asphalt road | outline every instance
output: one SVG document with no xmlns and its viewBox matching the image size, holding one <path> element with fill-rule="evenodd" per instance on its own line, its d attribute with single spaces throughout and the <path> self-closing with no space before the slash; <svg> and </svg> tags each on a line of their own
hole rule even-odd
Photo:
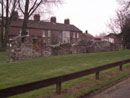
<svg viewBox="0 0 130 98">
<path fill-rule="evenodd" d="M 121 82 L 105 90 L 104 91 L 92 96 L 83 97 L 86 98 L 130 98 L 130 78 L 128 78 L 128 79 Z"/>
</svg>

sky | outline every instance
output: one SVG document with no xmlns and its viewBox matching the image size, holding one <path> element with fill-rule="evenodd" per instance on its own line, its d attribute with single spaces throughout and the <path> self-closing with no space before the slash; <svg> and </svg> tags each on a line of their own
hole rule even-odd
<svg viewBox="0 0 130 98">
<path fill-rule="evenodd" d="M 84 32 L 87 30 L 88 32 L 89 33 L 95 36 L 95 35 L 99 35 L 99 34 L 104 32 L 108 32 L 108 29 L 106 25 L 110 18 L 115 16 L 115 12 L 117 9 L 118 5 L 116 1 L 117 0 L 62 0 L 64 1 L 62 5 L 60 5 L 57 7 L 53 8 L 53 15 L 51 16 L 56 16 L 57 20 L 57 22 L 62 23 L 64 22 L 64 19 L 69 18 L 70 20 L 70 24 L 72 24 L 76 26 L 81 30 Z"/>
<path fill-rule="evenodd" d="M 108 23 L 109 19 L 115 16 L 115 11 L 116 11 L 118 7 L 118 2 L 117 4 L 116 0 L 63 0 L 63 3 L 58 5 L 58 6 L 52 8 L 52 12 L 50 16 L 49 14 L 49 17 L 54 16 L 57 18 L 57 22 L 62 23 L 64 22 L 64 19 L 70 19 L 70 24 L 72 24 L 74 25 L 84 32 L 87 30 L 88 32 L 89 33 L 95 36 L 100 34 L 101 33 L 106 32 L 104 33 L 109 32 L 108 27 L 105 25 Z"/>
</svg>

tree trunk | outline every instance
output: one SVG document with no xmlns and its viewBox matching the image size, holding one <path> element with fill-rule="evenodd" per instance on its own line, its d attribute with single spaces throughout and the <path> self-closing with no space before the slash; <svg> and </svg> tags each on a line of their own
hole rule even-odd
<svg viewBox="0 0 130 98">
<path fill-rule="evenodd" d="M 28 12 L 29 8 L 29 0 L 26 0 L 25 10 L 23 23 L 22 30 L 22 35 L 26 35 L 26 32 L 28 20 L 29 16 Z"/>
<path fill-rule="evenodd" d="M 3 48 L 7 49 L 5 48 L 7 48 L 8 38 L 9 26 L 9 0 L 6 0 L 6 18 L 5 31 L 4 37 Z"/>
<path fill-rule="evenodd" d="M 3 33 L 4 23 L 4 19 L 3 14 L 4 16 L 3 5 L 3 0 L 2 0 L 2 4 L 1 5 L 2 7 L 1 12 L 2 10 L 1 20 L 2 18 L 1 23 L 1 28 L 0 41 L 0 46 L 1 44 L 0 48 L 3 48 Z"/>
</svg>

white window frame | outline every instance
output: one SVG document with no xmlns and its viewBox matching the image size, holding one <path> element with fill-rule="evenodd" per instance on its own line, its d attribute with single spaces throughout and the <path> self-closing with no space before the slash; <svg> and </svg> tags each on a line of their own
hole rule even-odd
<svg viewBox="0 0 130 98">
<path fill-rule="evenodd" d="M 76 33 L 73 33 L 73 38 L 76 38 Z"/>
<path fill-rule="evenodd" d="M 61 39 L 63 39 L 63 43 L 70 43 L 70 31 L 63 31 L 62 34 L 63 34 L 63 38 Z"/>
<path fill-rule="evenodd" d="M 42 32 L 42 37 L 46 37 L 46 33 L 44 29 Z"/>
<path fill-rule="evenodd" d="M 22 29 L 19 29 L 19 35 L 20 37 L 22 33 Z"/>
<path fill-rule="evenodd" d="M 51 43 L 51 39 L 48 39 L 48 43 Z"/>
<path fill-rule="evenodd" d="M 51 37 L 51 30 L 48 30 L 48 37 Z"/>
<path fill-rule="evenodd" d="M 77 38 L 79 38 L 79 33 L 77 33 Z"/>
</svg>

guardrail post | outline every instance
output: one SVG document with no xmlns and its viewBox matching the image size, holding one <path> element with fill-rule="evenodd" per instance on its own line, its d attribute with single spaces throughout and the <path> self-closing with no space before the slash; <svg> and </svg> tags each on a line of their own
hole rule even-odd
<svg viewBox="0 0 130 98">
<path fill-rule="evenodd" d="M 58 82 L 56 85 L 56 93 L 59 94 L 61 93 L 61 82 Z"/>
<path fill-rule="evenodd" d="M 120 71 L 122 71 L 122 63 L 120 66 Z"/>
<path fill-rule="evenodd" d="M 96 80 L 99 80 L 99 72 L 96 72 Z"/>
</svg>

